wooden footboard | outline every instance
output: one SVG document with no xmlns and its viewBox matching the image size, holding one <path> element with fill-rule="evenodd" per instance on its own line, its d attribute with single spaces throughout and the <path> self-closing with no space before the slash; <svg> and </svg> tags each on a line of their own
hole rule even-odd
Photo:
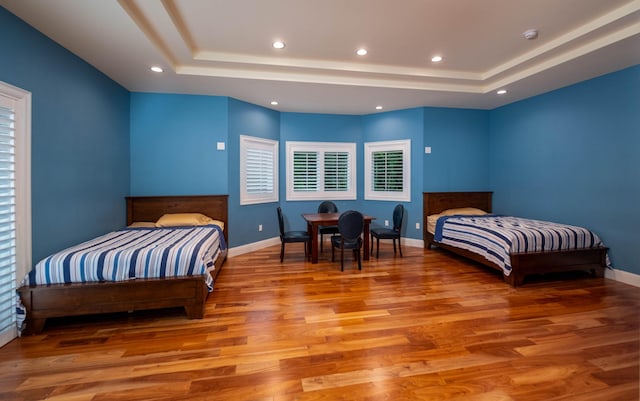
<svg viewBox="0 0 640 401">
<path fill-rule="evenodd" d="M 145 279 L 138 279 L 121 282 L 109 282 L 62 284 L 31 286 L 24 286 L 18 289 L 23 304 L 27 310 L 25 334 L 35 334 L 42 332 L 47 318 L 133 311 L 177 307 L 183 307 L 188 318 L 193 319 L 203 319 L 207 297 L 209 293 L 204 277 L 198 276 Z M 227 253 L 225 249 L 218 257 L 213 275 L 214 281 L 221 270 Z"/>
<path fill-rule="evenodd" d="M 606 259 L 608 248 L 603 247 L 583 249 L 539 252 L 515 253 L 510 254 L 512 269 L 511 275 L 504 280 L 515 286 L 521 285 L 524 281 L 525 277 L 529 275 L 571 271 L 585 271 L 589 272 L 596 277 L 603 277 L 606 266 Z"/>
<path fill-rule="evenodd" d="M 556 251 L 534 252 L 510 254 L 512 269 L 510 275 L 503 275 L 504 281 L 515 287 L 523 284 L 526 276 L 559 272 L 578 271 L 586 271 L 597 277 L 603 277 L 606 266 L 606 256 L 608 248 L 604 247 L 584 249 Z M 502 268 L 479 255 L 465 249 L 455 247 L 445 244 L 431 242 L 429 249 L 433 245 L 497 270 L 503 272 Z"/>
<path fill-rule="evenodd" d="M 140 279 L 124 282 L 110 282 L 75 284 L 58 284 L 42 286 L 22 287 L 18 290 L 23 303 L 27 310 L 26 333 L 38 333 L 42 331 L 47 318 L 69 316 L 142 310 L 175 307 L 184 307 L 186 313 L 189 318 L 203 318 L 205 303 L 208 292 L 203 276 L 193 276 L 184 278 L 146 279 Z"/>
</svg>

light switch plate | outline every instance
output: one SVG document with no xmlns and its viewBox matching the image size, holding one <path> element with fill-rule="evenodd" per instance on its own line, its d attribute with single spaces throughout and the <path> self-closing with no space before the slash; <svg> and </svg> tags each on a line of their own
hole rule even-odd
<svg viewBox="0 0 640 401">
<path fill-rule="evenodd" d="M 217 150 L 225 150 L 225 142 L 217 142 Z"/>
</svg>

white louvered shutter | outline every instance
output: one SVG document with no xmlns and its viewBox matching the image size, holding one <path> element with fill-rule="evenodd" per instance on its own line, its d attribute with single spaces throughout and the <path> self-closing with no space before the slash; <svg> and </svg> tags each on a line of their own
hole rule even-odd
<svg viewBox="0 0 640 401">
<path fill-rule="evenodd" d="M 278 142 L 273 140 L 262 138 L 240 135 L 240 204 L 243 205 L 265 203 L 278 201 Z"/>
<path fill-rule="evenodd" d="M 16 329 L 16 226 L 15 201 L 15 121 L 14 104 L 10 99 L 0 96 L 0 346 L 15 337 Z"/>
<path fill-rule="evenodd" d="M 350 186 L 350 173 L 349 152 L 324 152 L 324 190 L 328 192 L 343 191 L 349 190 Z"/>
<path fill-rule="evenodd" d="M 246 173 L 246 180 L 247 192 L 250 194 L 259 194 L 272 193 L 274 190 L 273 176 L 274 156 L 272 151 L 252 148 L 247 150 Z"/>
<path fill-rule="evenodd" d="M 373 152 L 372 159 L 372 179 L 374 191 L 395 192 L 402 192 L 404 179 L 403 166 L 403 150 L 394 150 L 392 151 L 383 151 Z"/>
<path fill-rule="evenodd" d="M 318 161 L 319 157 L 318 152 L 297 151 L 293 153 L 293 188 L 294 192 L 302 192 L 309 191 L 314 192 L 318 191 L 318 183 L 319 179 L 318 174 Z"/>
</svg>

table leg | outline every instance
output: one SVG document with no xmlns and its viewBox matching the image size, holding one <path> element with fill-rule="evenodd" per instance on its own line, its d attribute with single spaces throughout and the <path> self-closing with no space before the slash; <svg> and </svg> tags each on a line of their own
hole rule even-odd
<svg viewBox="0 0 640 401">
<path fill-rule="evenodd" d="M 311 237 L 311 260 L 312 264 L 318 264 L 318 224 L 308 223 L 308 231 Z"/>
<path fill-rule="evenodd" d="M 306 246 L 307 246 L 306 253 L 307 251 L 307 256 L 308 260 L 311 260 L 312 254 L 312 248 L 311 241 L 309 241 Z M 307 222 L 307 232 L 310 238 L 311 238 L 312 230 L 311 223 Z"/>
</svg>

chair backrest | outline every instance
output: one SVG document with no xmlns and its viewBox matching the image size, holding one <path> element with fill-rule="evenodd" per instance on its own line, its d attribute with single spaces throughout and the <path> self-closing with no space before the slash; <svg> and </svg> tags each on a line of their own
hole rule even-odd
<svg viewBox="0 0 640 401">
<path fill-rule="evenodd" d="M 338 220 L 338 227 L 339 231 L 343 238 L 347 241 L 354 241 L 362 234 L 364 226 L 364 219 L 363 214 L 359 212 L 354 210 L 350 210 L 341 214 Z"/>
<path fill-rule="evenodd" d="M 394 228 L 393 226 L 394 231 L 401 231 L 402 227 L 403 220 L 404 214 L 404 208 L 402 204 L 398 204 L 394 209 L 393 214 L 393 220 Z"/>
<path fill-rule="evenodd" d="M 322 201 L 318 207 L 318 213 L 338 213 L 338 209 L 334 202 L 328 201 Z"/>
<path fill-rule="evenodd" d="M 277 212 L 279 225 L 280 235 L 283 236 L 284 234 L 284 222 L 281 208 L 279 207 L 277 207 Z"/>
</svg>

